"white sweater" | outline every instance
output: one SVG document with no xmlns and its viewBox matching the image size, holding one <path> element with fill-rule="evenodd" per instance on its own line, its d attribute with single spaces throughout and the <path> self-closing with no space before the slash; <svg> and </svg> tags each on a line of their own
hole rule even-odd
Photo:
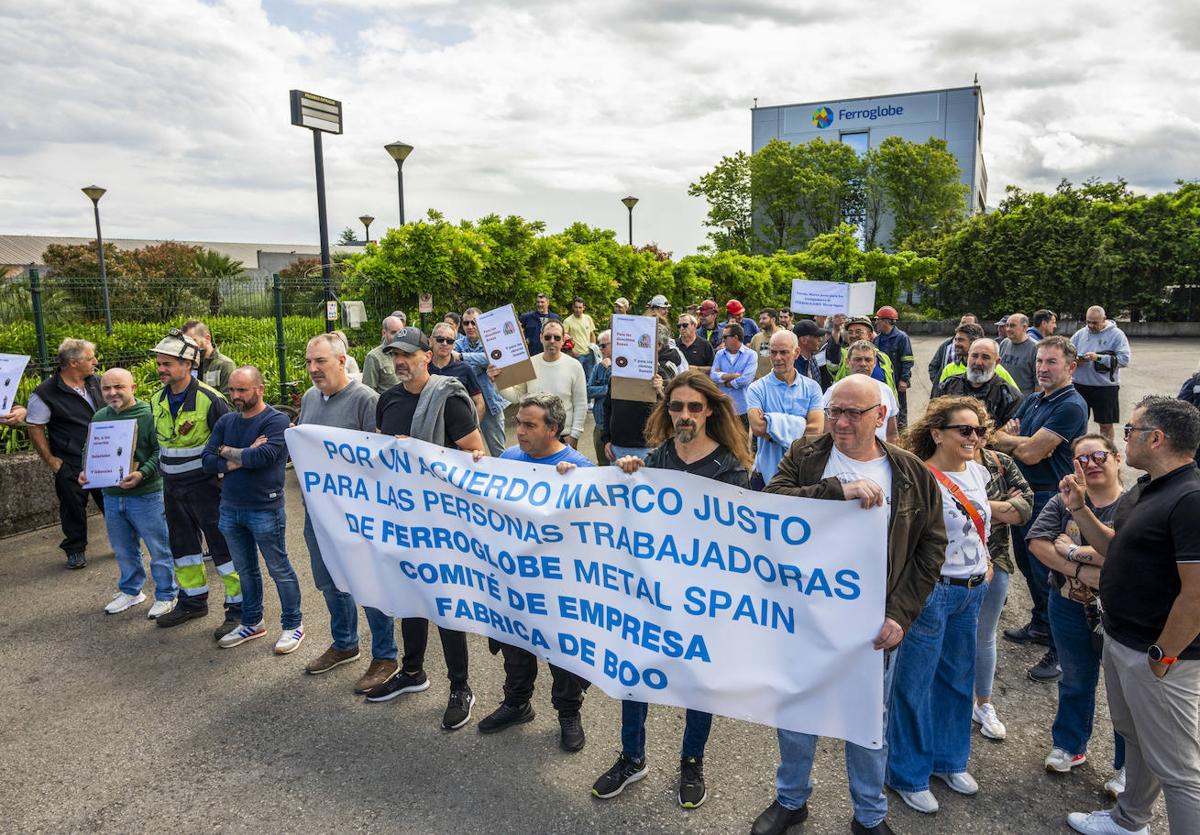
<svg viewBox="0 0 1200 835">
<path fill-rule="evenodd" d="M 587 412 L 587 390 L 586 381 L 581 363 L 574 358 L 561 353 L 555 362 L 547 362 L 541 353 L 531 358 L 537 376 L 535 380 L 499 390 L 502 397 L 516 404 L 524 395 L 545 392 L 557 395 L 563 402 L 566 412 L 564 433 L 577 439 L 581 437 Z"/>
</svg>

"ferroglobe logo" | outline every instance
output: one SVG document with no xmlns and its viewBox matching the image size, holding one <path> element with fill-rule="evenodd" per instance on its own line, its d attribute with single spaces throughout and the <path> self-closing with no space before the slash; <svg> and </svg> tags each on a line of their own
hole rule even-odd
<svg viewBox="0 0 1200 835">
<path fill-rule="evenodd" d="M 822 129 L 829 127 L 833 121 L 833 116 L 832 112 L 828 107 L 822 106 L 815 110 L 812 117 L 812 121 L 815 127 Z"/>
<path fill-rule="evenodd" d="M 852 120 L 859 119 L 873 121 L 880 118 L 903 115 L 904 110 L 903 106 L 893 105 L 884 105 L 862 110 L 853 110 L 839 109 L 838 118 L 845 120 Z"/>
</svg>

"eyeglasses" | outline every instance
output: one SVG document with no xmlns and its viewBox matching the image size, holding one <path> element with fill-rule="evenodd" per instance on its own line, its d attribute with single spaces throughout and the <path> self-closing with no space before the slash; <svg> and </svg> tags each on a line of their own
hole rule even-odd
<svg viewBox="0 0 1200 835">
<path fill-rule="evenodd" d="M 1130 423 L 1128 423 L 1123 426 L 1125 440 L 1128 440 L 1133 432 L 1149 432 L 1156 431 L 1157 427 L 1137 427 Z"/>
<path fill-rule="evenodd" d="M 1086 466 L 1090 461 L 1098 465 L 1104 465 L 1111 454 L 1105 450 L 1096 450 L 1091 453 L 1087 453 L 1076 456 L 1075 460 L 1082 466 Z"/>
<path fill-rule="evenodd" d="M 440 336 L 433 337 L 434 341 L 440 344 L 453 344 L 455 341 L 454 337 Z"/>
<path fill-rule="evenodd" d="M 827 418 L 833 421 L 837 421 L 844 416 L 848 418 L 853 422 L 858 422 L 867 413 L 883 405 L 880 403 L 864 409 L 860 409 L 836 407 L 828 407 L 823 410 Z"/>
<path fill-rule="evenodd" d="M 548 341 L 557 342 L 562 340 L 564 338 L 560 335 L 548 334 L 542 334 L 542 341 Z"/>
<path fill-rule="evenodd" d="M 476 320 L 469 320 L 465 319 L 461 322 L 463 326 L 476 326 Z"/>
<path fill-rule="evenodd" d="M 688 328 L 693 325 L 689 322 L 680 322 L 677 326 L 681 329 Z"/>
<path fill-rule="evenodd" d="M 681 401 L 675 401 L 673 400 L 668 402 L 667 407 L 670 412 L 675 413 L 683 412 L 685 407 L 690 414 L 697 414 L 701 412 L 705 409 L 705 404 L 695 401 L 689 401 L 685 403 Z"/>
<path fill-rule="evenodd" d="M 961 424 L 957 425 L 947 425 L 943 430 L 955 430 L 962 438 L 968 438 L 973 435 L 983 439 L 986 435 L 987 431 L 986 427 L 975 425 L 970 425 Z"/>
<path fill-rule="evenodd" d="M 738 337 L 734 334 L 723 334 L 722 338 L 726 340 L 731 339 L 737 339 Z"/>
</svg>

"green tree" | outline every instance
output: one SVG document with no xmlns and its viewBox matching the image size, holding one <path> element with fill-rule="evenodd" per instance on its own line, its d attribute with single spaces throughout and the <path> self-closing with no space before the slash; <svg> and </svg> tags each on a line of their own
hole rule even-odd
<svg viewBox="0 0 1200 835">
<path fill-rule="evenodd" d="M 748 254 L 750 250 L 752 217 L 750 157 L 742 150 L 733 155 L 722 157 L 714 168 L 689 185 L 688 194 L 694 197 L 702 197 L 709 203 L 709 210 L 704 224 L 711 229 L 707 234 L 717 251 L 733 249 Z"/>
<path fill-rule="evenodd" d="M 209 315 L 219 315 L 223 299 L 221 293 L 222 283 L 243 276 L 246 270 L 243 262 L 213 250 L 203 250 L 195 255 L 195 264 L 199 276 L 208 286 Z"/>
<path fill-rule="evenodd" d="M 828 142 L 819 138 L 793 147 L 795 198 L 803 227 L 803 243 L 816 236 L 833 232 L 848 220 L 857 221 L 863 216 L 863 162 L 851 146 L 837 141 Z"/>
<path fill-rule="evenodd" d="M 896 250 L 909 235 L 938 228 L 949 229 L 957 225 L 966 215 L 969 188 L 960 181 L 960 172 L 956 159 L 948 150 L 945 140 L 934 138 L 919 144 L 894 136 L 887 138 L 877 147 L 868 152 L 866 159 L 871 178 L 876 178 L 886 196 L 886 203 L 894 224 L 890 244 Z"/>
<path fill-rule="evenodd" d="M 759 236 L 753 248 L 757 251 L 772 252 L 788 250 L 804 240 L 803 220 L 797 198 L 797 169 L 798 156 L 793 144 L 777 139 L 773 139 L 750 158 L 751 184 L 751 196 L 754 212 L 761 219 Z"/>
<path fill-rule="evenodd" d="M 341 245 L 350 245 L 358 242 L 357 236 L 354 230 L 350 227 L 345 227 L 339 234 L 337 243 Z"/>
</svg>

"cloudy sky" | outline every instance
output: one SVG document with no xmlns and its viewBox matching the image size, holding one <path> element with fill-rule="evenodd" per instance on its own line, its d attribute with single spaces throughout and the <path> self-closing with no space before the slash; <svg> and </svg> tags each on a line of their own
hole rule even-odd
<svg viewBox="0 0 1200 835">
<path fill-rule="evenodd" d="M 840 4 L 802 0 L 520 0 L 334 0 L 328 3 L 261 0 L 48 0 L 39 4 L 0 0 L 0 71 L 5 82 L 0 118 L 0 233 L 91 235 L 90 206 L 78 188 L 94 182 L 110 190 L 101 203 L 106 236 L 314 243 L 317 237 L 311 134 L 289 124 L 288 89 L 307 89 L 344 101 L 346 133 L 325 138 L 330 225 L 334 233 L 366 213 L 378 217 L 372 236 L 397 220 L 395 168 L 381 146 L 397 138 L 416 146 L 404 169 L 409 220 L 434 207 L 454 220 L 494 212 L 544 220 L 553 232 L 576 220 L 625 231 L 624 194 L 636 194 L 635 237 L 686 255 L 704 240 L 704 203 L 686 195 L 687 186 L 724 154 L 749 147 L 751 101 L 767 105 L 968 85 L 978 72 L 987 111 L 983 139 L 993 204 L 1008 184 L 1049 189 L 1061 178 L 1126 177 L 1139 191 L 1167 190 L 1176 179 L 1200 177 L 1200 2 L 1153 0 L 1134 6 L 1072 0 L 975 4 L 930 0 Z"/>
</svg>

